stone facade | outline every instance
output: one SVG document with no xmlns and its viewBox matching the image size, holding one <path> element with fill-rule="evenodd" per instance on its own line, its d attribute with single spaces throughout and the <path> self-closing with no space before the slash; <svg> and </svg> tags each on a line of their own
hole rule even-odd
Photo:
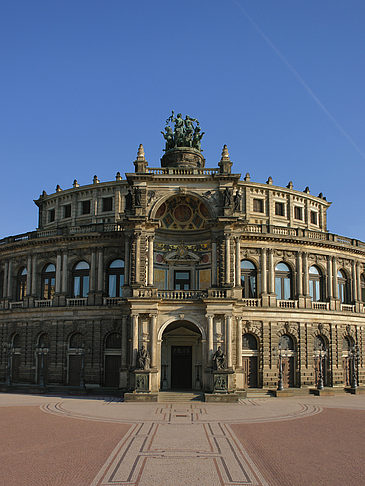
<svg viewBox="0 0 365 486">
<path fill-rule="evenodd" d="M 217 168 L 206 168 L 202 154 L 194 149 L 175 149 L 163 156 L 160 168 L 150 168 L 140 145 L 134 172 L 110 182 L 100 182 L 95 175 L 93 184 L 81 187 L 75 180 L 72 189 L 62 190 L 58 185 L 54 195 L 43 194 L 35 202 L 39 209 L 39 228 L 33 232 L 5 238 L 0 241 L 0 379 L 5 386 L 85 387 L 94 390 L 108 388 L 145 393 L 184 388 L 209 392 L 235 392 L 251 387 L 276 388 L 281 368 L 283 387 L 315 387 L 321 381 L 328 387 L 351 387 L 365 382 L 365 312 L 365 242 L 328 233 L 325 214 L 330 205 L 323 196 L 294 190 L 291 182 L 286 188 L 274 186 L 271 176 L 265 184 L 252 182 L 248 173 L 244 178 L 231 172 L 232 162 L 225 146 Z M 225 365 L 222 371 L 214 369 L 212 358 L 220 345 L 225 355 Z M 143 344 L 148 352 L 148 366 L 139 370 L 137 354 Z"/>
</svg>

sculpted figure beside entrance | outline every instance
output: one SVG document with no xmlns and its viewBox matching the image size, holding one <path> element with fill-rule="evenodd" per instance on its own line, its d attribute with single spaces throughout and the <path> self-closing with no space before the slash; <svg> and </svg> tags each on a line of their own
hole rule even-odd
<svg viewBox="0 0 365 486">
<path fill-rule="evenodd" d="M 222 370 L 226 368 L 226 358 L 224 353 L 221 348 L 221 346 L 218 346 L 218 348 L 212 357 L 213 365 L 213 369 L 216 370 Z"/>
</svg>

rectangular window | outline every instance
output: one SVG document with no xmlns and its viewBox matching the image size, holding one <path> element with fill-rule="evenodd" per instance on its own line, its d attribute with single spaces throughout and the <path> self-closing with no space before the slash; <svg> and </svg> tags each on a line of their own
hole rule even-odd
<svg viewBox="0 0 365 486">
<path fill-rule="evenodd" d="M 48 222 L 52 222 L 55 221 L 55 209 L 50 209 L 48 212 Z"/>
<path fill-rule="evenodd" d="M 66 218 L 70 218 L 71 216 L 71 204 L 68 204 L 63 206 L 63 217 Z"/>
<path fill-rule="evenodd" d="M 254 212 L 258 212 L 263 213 L 264 211 L 264 200 L 262 199 L 253 199 L 253 210 Z"/>
<path fill-rule="evenodd" d="M 294 209 L 294 219 L 301 220 L 303 219 L 303 208 L 298 206 L 295 206 Z"/>
<path fill-rule="evenodd" d="M 285 216 L 285 206 L 283 202 L 275 202 L 275 214 L 279 216 Z"/>
<path fill-rule="evenodd" d="M 104 197 L 106 198 L 102 198 L 102 210 L 103 212 L 107 212 L 112 211 L 112 197 Z"/>
<path fill-rule="evenodd" d="M 311 211 L 311 223 L 315 225 L 319 224 L 318 223 L 318 213 L 315 211 Z"/>
<path fill-rule="evenodd" d="M 174 274 L 174 286 L 175 290 L 186 290 L 190 289 L 190 271 L 175 271 Z"/>
<path fill-rule="evenodd" d="M 91 201 L 90 200 L 86 200 L 81 202 L 81 214 L 90 214 L 91 205 Z"/>
</svg>

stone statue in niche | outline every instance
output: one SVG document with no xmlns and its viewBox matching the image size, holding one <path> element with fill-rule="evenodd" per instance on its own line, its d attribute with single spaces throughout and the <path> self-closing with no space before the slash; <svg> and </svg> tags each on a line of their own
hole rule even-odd
<svg viewBox="0 0 365 486">
<path fill-rule="evenodd" d="M 225 355 L 221 348 L 221 346 L 218 346 L 218 348 L 212 357 L 213 365 L 213 369 L 217 370 L 221 370 L 226 368 L 226 360 Z"/>
<path fill-rule="evenodd" d="M 128 192 L 125 197 L 125 207 L 127 211 L 129 211 L 133 209 L 133 197 L 130 189 L 128 189 Z"/>
<path fill-rule="evenodd" d="M 148 350 L 144 347 L 146 346 L 142 345 L 137 354 L 137 363 L 138 369 L 146 370 L 150 368 L 150 356 Z"/>
<path fill-rule="evenodd" d="M 241 199 L 242 197 L 239 190 L 237 190 L 236 194 L 234 196 L 234 210 L 235 212 L 239 212 L 241 209 Z"/>
<path fill-rule="evenodd" d="M 134 195 L 135 205 L 136 207 L 140 207 L 141 205 L 141 189 L 138 187 L 136 187 L 134 191 Z"/>
<path fill-rule="evenodd" d="M 223 192 L 223 206 L 226 207 L 230 207 L 231 203 L 231 194 L 230 190 L 226 187 L 224 191 Z"/>
</svg>

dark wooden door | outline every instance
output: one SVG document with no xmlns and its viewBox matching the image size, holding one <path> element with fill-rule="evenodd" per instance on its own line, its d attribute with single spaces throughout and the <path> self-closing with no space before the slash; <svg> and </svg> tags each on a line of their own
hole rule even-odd
<svg viewBox="0 0 365 486">
<path fill-rule="evenodd" d="M 244 388 L 248 387 L 255 388 L 258 386 L 258 373 L 257 356 L 251 356 L 249 357 L 243 357 L 244 382 Z"/>
<path fill-rule="evenodd" d="M 81 370 L 81 356 L 77 355 L 69 355 L 69 385 L 72 386 L 80 386 Z"/>
<path fill-rule="evenodd" d="M 119 387 L 120 375 L 121 359 L 121 355 L 105 355 L 105 378 L 104 383 L 106 387 Z"/>
<path fill-rule="evenodd" d="M 294 387 L 294 357 L 289 357 L 285 358 L 282 358 L 283 380 L 283 384 L 284 388 L 293 387 Z"/>
<path fill-rule="evenodd" d="M 42 356 L 37 354 L 37 384 L 39 384 L 41 383 L 42 363 Z M 44 355 L 43 358 L 43 382 L 46 383 L 47 383 L 47 370 L 48 366 L 47 359 L 47 355 Z"/>
<path fill-rule="evenodd" d="M 178 389 L 192 389 L 192 346 L 171 346 L 171 388 Z"/>
<path fill-rule="evenodd" d="M 19 382 L 20 378 L 19 377 L 20 373 L 19 372 L 21 357 L 21 355 L 19 354 L 13 354 L 11 360 L 12 358 L 12 368 L 11 370 L 12 374 L 11 378 L 13 383 Z"/>
</svg>

